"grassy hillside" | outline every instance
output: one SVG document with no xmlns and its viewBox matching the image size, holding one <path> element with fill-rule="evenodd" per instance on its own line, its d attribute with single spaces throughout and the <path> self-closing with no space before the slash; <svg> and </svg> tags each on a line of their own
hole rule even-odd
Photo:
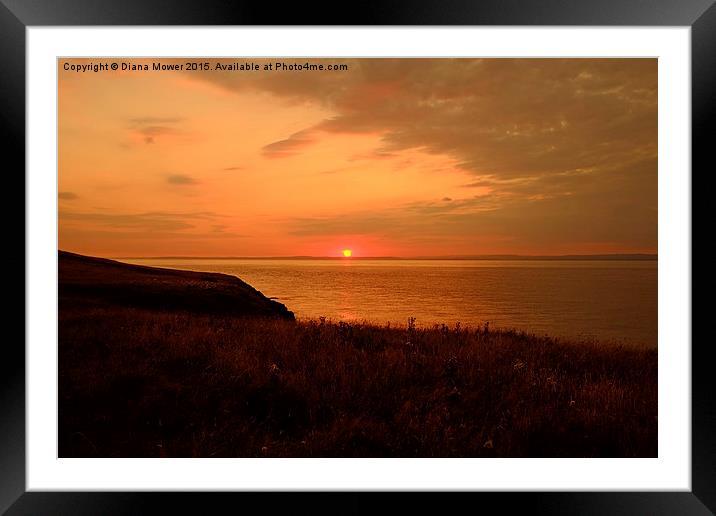
<svg viewBox="0 0 716 516">
<path fill-rule="evenodd" d="M 61 256 L 59 328 L 59 456 L 147 457 L 310 456 L 386 456 L 485 456 L 489 457 L 574 456 L 644 457 L 657 455 L 657 351 L 591 343 L 570 343 L 513 332 L 496 332 L 481 328 L 397 328 L 233 314 L 194 283 L 205 276 L 216 280 L 222 293 L 246 285 L 208 275 L 122 266 L 114 279 L 105 278 L 91 267 L 64 266 Z M 204 296 L 202 304 L 165 297 L 198 293 Z M 127 292 L 141 294 L 147 288 L 150 293 L 132 308 Z M 230 305 L 272 307 L 258 302 L 242 305 L 234 296 Z"/>
</svg>

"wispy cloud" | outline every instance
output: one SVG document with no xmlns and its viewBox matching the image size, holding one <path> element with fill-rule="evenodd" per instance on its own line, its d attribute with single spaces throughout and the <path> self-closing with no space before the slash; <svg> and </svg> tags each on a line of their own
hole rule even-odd
<svg viewBox="0 0 716 516">
<path fill-rule="evenodd" d="M 180 130 L 177 126 L 183 122 L 184 118 L 174 117 L 138 117 L 129 119 L 129 124 L 131 132 L 137 135 L 147 144 L 152 144 L 156 142 L 158 138 L 169 136 L 175 136 L 184 134 L 184 131 Z"/>
<path fill-rule="evenodd" d="M 197 180 L 190 176 L 181 174 L 174 174 L 167 177 L 167 182 L 172 185 L 181 186 L 186 186 L 199 184 Z"/>
<path fill-rule="evenodd" d="M 132 118 L 129 120 L 132 125 L 137 126 L 147 126 L 167 124 L 177 124 L 183 121 L 185 119 L 178 117 L 153 117 L 140 117 Z"/>
<path fill-rule="evenodd" d="M 67 191 L 63 191 L 65 192 L 59 192 L 57 197 L 61 200 L 74 200 L 78 199 L 78 195 L 73 192 Z"/>
<path fill-rule="evenodd" d="M 300 150 L 310 145 L 315 141 L 311 134 L 311 130 L 305 130 L 294 133 L 284 140 L 277 141 L 264 146 L 262 150 L 263 155 L 269 158 L 283 158 L 292 156 L 298 154 Z"/>
<path fill-rule="evenodd" d="M 67 222 L 77 222 L 90 223 L 111 228 L 128 229 L 151 232 L 176 231 L 194 228 L 197 221 L 213 221 L 219 216 L 212 212 L 166 212 L 160 211 L 136 213 L 121 213 L 77 212 L 62 210 L 58 213 L 60 220 Z"/>
</svg>

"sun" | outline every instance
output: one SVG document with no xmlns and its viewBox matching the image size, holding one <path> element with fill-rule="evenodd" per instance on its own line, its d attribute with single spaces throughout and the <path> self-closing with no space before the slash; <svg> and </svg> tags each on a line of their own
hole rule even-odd
<svg viewBox="0 0 716 516">
<path fill-rule="evenodd" d="M 350 249 L 345 249 L 343 250 L 342 251 L 342 255 L 347 258 L 352 256 L 352 250 Z"/>
</svg>

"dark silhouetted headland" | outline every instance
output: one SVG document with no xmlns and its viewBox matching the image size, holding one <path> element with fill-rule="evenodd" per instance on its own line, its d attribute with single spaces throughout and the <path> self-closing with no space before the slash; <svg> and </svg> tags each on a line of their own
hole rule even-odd
<svg viewBox="0 0 716 516">
<path fill-rule="evenodd" d="M 657 350 L 591 342 L 569 342 L 512 331 L 495 331 L 486 326 L 417 328 L 412 319 L 403 327 L 313 320 L 295 322 L 290 312 L 235 277 L 137 266 L 59 252 L 59 457 L 97 456 L 104 457 L 362 457 L 657 457 Z"/>
<path fill-rule="evenodd" d="M 59 297 L 60 308 L 76 309 L 80 307 L 127 307 L 166 311 L 181 311 L 217 315 L 256 316 L 275 316 L 293 319 L 293 314 L 282 304 L 266 297 L 258 291 L 238 278 L 230 275 L 176 270 L 127 264 L 111 260 L 58 251 Z"/>
</svg>

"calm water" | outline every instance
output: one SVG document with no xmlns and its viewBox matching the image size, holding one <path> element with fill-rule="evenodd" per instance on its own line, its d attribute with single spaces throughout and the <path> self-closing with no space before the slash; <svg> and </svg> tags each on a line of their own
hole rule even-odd
<svg viewBox="0 0 716 516">
<path fill-rule="evenodd" d="M 219 272 L 238 276 L 265 294 L 282 302 L 300 318 L 324 316 L 334 320 L 365 320 L 406 324 L 408 317 L 416 317 L 418 327 L 436 323 L 472 325 L 489 321 L 491 327 L 515 328 L 538 334 L 640 343 L 657 346 L 657 261 L 496 261 L 474 260 L 395 260 L 239 259 L 125 259 L 130 263 L 189 270 Z"/>
</svg>

